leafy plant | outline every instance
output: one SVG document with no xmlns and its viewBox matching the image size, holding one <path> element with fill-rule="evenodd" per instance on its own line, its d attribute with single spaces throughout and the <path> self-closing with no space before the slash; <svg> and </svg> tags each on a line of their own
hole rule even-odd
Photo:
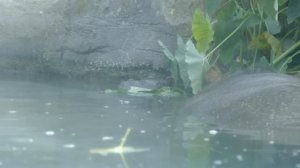
<svg viewBox="0 0 300 168">
<path fill-rule="evenodd" d="M 233 71 L 238 68 L 246 68 L 252 70 L 256 70 L 257 68 L 270 69 L 283 73 L 300 74 L 300 50 L 300 21 L 299 17 L 300 3 L 294 0 L 204 0 L 204 9 L 196 9 L 194 15 L 192 23 L 192 39 L 184 43 L 180 36 L 177 41 L 178 48 L 176 50 L 174 56 L 160 41 L 159 43 L 162 47 L 164 53 L 170 61 L 170 72 L 176 86 L 185 89 L 191 88 L 193 94 L 197 94 L 203 87 L 204 77 L 211 67 L 217 67 L 225 73 Z"/>
<path fill-rule="evenodd" d="M 170 67 L 171 76 L 173 77 L 175 84 L 176 87 L 181 87 L 182 84 L 185 90 L 192 89 L 192 93 L 195 94 L 199 92 L 203 87 L 203 80 L 205 72 L 209 69 L 209 64 L 207 58 L 204 54 L 199 53 L 191 40 L 188 40 L 185 44 L 180 36 L 179 38 L 178 36 L 177 42 L 178 48 L 177 46 L 174 56 L 160 40 L 159 43 L 163 49 L 164 54 L 166 55 L 169 60 L 171 69 Z"/>
<path fill-rule="evenodd" d="M 213 57 L 215 62 L 222 67 L 224 71 L 232 69 L 235 65 L 239 64 L 239 67 L 246 67 L 254 69 L 258 66 L 264 65 L 280 72 L 287 73 L 292 73 L 292 69 L 298 71 L 300 70 L 299 68 L 289 66 L 293 61 L 296 56 L 299 56 L 299 49 L 300 45 L 299 38 L 300 27 L 299 14 L 300 7 L 296 0 L 251 0 L 247 1 L 243 0 L 222 0 L 212 1 L 206 0 L 204 9 L 214 23 L 213 26 L 214 33 L 213 42 L 211 46 L 211 53 L 207 55 Z M 268 65 L 259 63 L 263 60 L 267 61 Z M 198 35 L 193 32 L 194 39 Z"/>
</svg>

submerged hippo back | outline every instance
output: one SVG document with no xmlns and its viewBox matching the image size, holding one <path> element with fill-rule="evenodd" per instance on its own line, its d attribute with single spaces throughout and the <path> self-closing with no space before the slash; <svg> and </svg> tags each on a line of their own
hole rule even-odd
<svg viewBox="0 0 300 168">
<path fill-rule="evenodd" d="M 209 89 L 187 101 L 184 111 L 192 116 L 194 116 L 202 122 L 203 122 L 220 126 L 225 129 L 242 130 L 255 130 L 265 128 L 275 129 L 276 128 L 300 128 L 300 80 L 294 77 L 282 74 L 270 73 L 261 73 L 257 74 L 246 74 L 234 76 L 224 81 L 216 86 Z"/>
</svg>

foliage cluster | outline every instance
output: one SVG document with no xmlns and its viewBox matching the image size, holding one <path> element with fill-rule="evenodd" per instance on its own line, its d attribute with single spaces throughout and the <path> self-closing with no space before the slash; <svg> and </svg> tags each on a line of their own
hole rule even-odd
<svg viewBox="0 0 300 168">
<path fill-rule="evenodd" d="M 170 61 L 170 70 L 176 87 L 180 86 L 180 80 L 184 89 L 191 88 L 193 95 L 202 90 L 205 75 L 211 67 L 217 67 L 224 72 L 222 73 L 231 72 L 239 68 L 246 68 L 251 70 L 262 69 L 271 69 L 278 72 L 294 74 L 300 74 L 300 69 L 299 60 L 300 54 L 300 11 L 300 3 L 296 0 L 206 0 L 203 9 L 197 8 L 194 14 L 192 25 L 192 38 L 185 43 L 178 36 L 178 47 L 174 55 L 160 42 L 159 42 L 162 47 L 165 54 Z"/>
</svg>

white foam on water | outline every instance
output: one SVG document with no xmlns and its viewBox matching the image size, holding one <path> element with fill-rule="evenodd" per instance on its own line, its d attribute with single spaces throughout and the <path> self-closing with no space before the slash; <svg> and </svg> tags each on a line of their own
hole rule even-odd
<svg viewBox="0 0 300 168">
<path fill-rule="evenodd" d="M 66 148 L 75 148 L 77 146 L 74 144 L 64 144 L 63 147 Z"/>
<path fill-rule="evenodd" d="M 45 135 L 50 136 L 54 136 L 55 134 L 55 132 L 50 130 L 48 131 L 47 132 L 46 130 Z"/>
</svg>

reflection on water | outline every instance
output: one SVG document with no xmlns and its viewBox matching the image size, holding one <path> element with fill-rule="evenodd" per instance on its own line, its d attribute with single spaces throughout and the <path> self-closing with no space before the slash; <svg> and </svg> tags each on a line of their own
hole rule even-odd
<svg viewBox="0 0 300 168">
<path fill-rule="evenodd" d="M 49 86 L 35 83 L 23 82 L 0 81 L 0 167 L 17 168 L 23 167 L 28 168 L 66 168 L 70 167 L 79 168 L 174 168 L 263 168 L 267 167 L 278 168 L 300 168 L 300 138 L 298 143 L 289 144 L 277 141 L 285 138 L 265 139 L 243 135 L 238 132 L 228 132 L 217 127 L 201 124 L 196 120 L 182 121 L 176 116 L 174 104 L 178 104 L 162 98 L 140 97 L 104 93 L 99 91 L 91 91 Z M 295 135 L 293 142 L 298 141 Z"/>
<path fill-rule="evenodd" d="M 107 156 L 91 154 L 89 150 L 95 148 L 111 148 L 117 146 L 121 141 L 124 134 L 128 127 L 132 129 L 126 140 L 123 151 L 129 167 L 170 167 L 169 138 L 172 132 L 171 117 L 166 105 L 162 99 L 145 98 L 128 96 L 113 94 L 105 94 L 98 91 L 88 91 L 59 87 L 53 87 L 45 85 L 25 82 L 14 82 L 2 81 L 0 84 L 0 110 L 1 114 L 0 131 L 0 162 L 3 167 L 15 168 L 26 167 L 34 168 L 35 167 L 101 167 L 105 168 L 124 167 L 121 159 L 119 155 L 107 154 Z M 145 150 L 142 152 L 135 152 L 142 149 Z M 127 153 L 130 146 L 131 152 Z"/>
<path fill-rule="evenodd" d="M 215 125 L 206 125 L 200 122 L 196 119 L 190 116 L 189 115 L 184 123 L 182 133 L 182 143 L 184 147 L 183 154 L 184 152 L 187 160 L 182 167 L 191 167 L 218 168 L 218 167 L 227 168 L 300 168 L 300 137 L 299 130 L 289 129 L 291 130 L 258 130 L 255 133 L 244 130 L 243 135 L 238 127 L 235 129 L 239 131 L 231 130 L 226 130 Z M 261 132 L 261 136 L 257 136 L 257 132 Z M 289 136 L 293 134 L 295 136 Z M 286 141 L 280 141 L 284 139 Z"/>
</svg>

